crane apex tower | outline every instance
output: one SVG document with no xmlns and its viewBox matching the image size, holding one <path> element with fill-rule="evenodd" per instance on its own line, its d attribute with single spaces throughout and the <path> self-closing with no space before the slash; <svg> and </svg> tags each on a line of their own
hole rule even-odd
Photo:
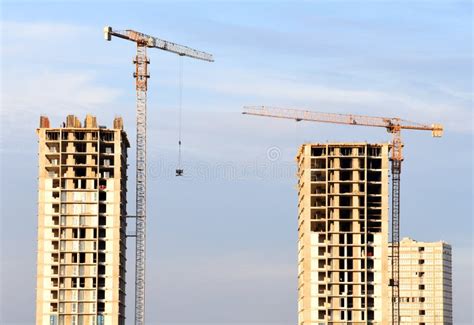
<svg viewBox="0 0 474 325">
<path fill-rule="evenodd" d="M 37 265 L 36 325 L 64 325 L 68 324 L 85 325 L 125 324 L 126 238 L 127 149 L 129 144 L 121 118 L 114 118 L 113 128 L 106 128 L 98 125 L 95 117 L 88 114 L 83 125 L 75 116 L 69 115 L 65 123 L 58 127 L 51 127 L 47 117 L 41 117 L 40 126 L 37 130 L 39 141 L 38 240 Z"/>
<path fill-rule="evenodd" d="M 147 196 L 147 124 L 147 94 L 149 73 L 148 66 L 150 62 L 147 56 L 147 48 L 154 48 L 173 53 L 177 55 L 210 62 L 214 61 L 212 54 L 204 52 L 171 42 L 167 41 L 133 30 L 114 30 L 109 26 L 104 27 L 104 38 L 110 42 L 112 36 L 120 38 L 136 43 L 137 54 L 134 60 L 135 68 L 134 76 L 136 87 L 136 122 L 137 120 L 136 136 L 136 229 L 134 237 L 136 238 L 135 263 L 135 325 L 145 325 L 145 305 L 146 249 L 146 225 L 147 215 L 146 210 L 147 206 L 146 202 Z"/>
<path fill-rule="evenodd" d="M 388 278 L 388 202 L 389 144 L 345 143 L 327 143 L 325 144 L 305 144 L 301 146 L 296 158 L 298 165 L 298 325 L 331 324 L 388 324 L 389 293 Z"/>
</svg>

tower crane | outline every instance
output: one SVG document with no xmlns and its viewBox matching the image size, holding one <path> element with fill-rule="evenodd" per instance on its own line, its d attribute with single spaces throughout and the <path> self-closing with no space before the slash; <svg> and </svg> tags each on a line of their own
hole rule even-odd
<svg viewBox="0 0 474 325">
<path fill-rule="evenodd" d="M 399 285 L 399 255 L 400 213 L 400 182 L 401 166 L 403 159 L 402 150 L 401 129 L 431 131 L 433 137 L 441 137 L 443 133 L 443 127 L 439 124 L 428 125 L 412 122 L 398 118 L 377 117 L 369 116 L 346 114 L 325 113 L 303 110 L 289 109 L 261 106 L 244 106 L 243 114 L 286 119 L 292 119 L 298 121 L 307 121 L 358 126 L 381 127 L 386 129 L 392 135 L 391 162 L 392 186 L 392 201 L 391 236 L 392 246 L 391 250 L 392 260 L 391 268 L 392 274 L 389 285 L 391 286 L 392 294 L 392 324 L 396 325 L 400 324 Z"/>
<path fill-rule="evenodd" d="M 147 56 L 147 48 L 154 48 L 174 53 L 180 56 L 184 56 L 210 62 L 214 62 L 212 54 L 203 52 L 181 45 L 164 40 L 132 30 L 115 30 L 108 26 L 104 27 L 104 38 L 110 42 L 113 36 L 134 42 L 137 48 L 137 53 L 133 62 L 135 65 L 135 71 L 133 75 L 136 82 L 136 150 L 136 217 L 136 233 L 134 237 L 136 237 L 135 290 L 135 325 L 143 325 L 145 321 L 145 276 L 146 254 L 146 143 L 147 139 L 146 135 L 147 105 L 147 83 L 150 76 L 148 70 L 148 65 L 150 62 Z"/>
</svg>

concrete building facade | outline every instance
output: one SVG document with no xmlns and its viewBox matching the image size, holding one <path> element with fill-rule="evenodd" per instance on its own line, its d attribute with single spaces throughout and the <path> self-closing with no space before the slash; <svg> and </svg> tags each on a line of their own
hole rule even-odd
<svg viewBox="0 0 474 325">
<path fill-rule="evenodd" d="M 389 144 L 349 143 L 330 143 L 326 144 L 303 144 L 297 153 L 298 174 L 298 325 L 335 324 L 388 324 L 388 245 L 388 207 Z"/>
<path fill-rule="evenodd" d="M 404 238 L 400 243 L 400 318 L 401 324 L 414 325 L 442 324 L 447 325 L 453 324 L 452 287 L 452 275 L 451 246 L 444 242 L 418 242 L 409 238 Z"/>
<path fill-rule="evenodd" d="M 127 151 L 129 144 L 121 118 L 115 118 L 113 128 L 98 126 L 95 117 L 88 115 L 83 126 L 75 116 L 70 115 L 60 128 L 51 128 L 48 117 L 41 117 L 40 126 L 37 130 L 39 141 L 38 235 L 36 309 L 36 324 L 47 325 L 82 325 L 125 324 L 126 209 Z"/>
</svg>

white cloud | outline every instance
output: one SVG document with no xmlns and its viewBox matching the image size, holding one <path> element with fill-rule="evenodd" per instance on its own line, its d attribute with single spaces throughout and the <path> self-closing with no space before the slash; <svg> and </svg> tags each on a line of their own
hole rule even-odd
<svg viewBox="0 0 474 325">
<path fill-rule="evenodd" d="M 63 117 L 67 114 L 73 113 L 78 114 L 92 112 L 98 109 L 102 106 L 110 103 L 117 99 L 119 91 L 109 87 L 99 85 L 95 80 L 94 73 L 89 71 L 77 72 L 58 72 L 50 70 L 44 70 L 40 71 L 35 71 L 26 78 L 19 79 L 11 75 L 3 80 L 2 99 L 2 119 L 13 122 L 17 121 L 23 114 L 44 114 Z"/>
<path fill-rule="evenodd" d="M 40 41 L 56 41 L 70 37 L 90 30 L 90 28 L 83 26 L 66 23 L 50 22 L 29 22 L 7 21 L 3 21 L 0 26 L 3 37 L 13 37 L 19 40 L 30 40 L 35 42 Z"/>
<path fill-rule="evenodd" d="M 59 123 L 53 119 L 59 117 L 61 122 L 67 114 L 83 115 L 87 113 L 98 114 L 116 103 L 120 93 L 118 89 L 103 84 L 99 79 L 99 72 L 92 65 L 79 66 L 93 56 L 94 50 L 90 48 L 83 48 L 83 39 L 92 33 L 97 34 L 97 40 L 91 43 L 100 41 L 100 33 L 89 27 L 63 23 L 37 22 L 22 22 L 6 21 L 1 24 L 2 41 L 1 54 L 2 58 L 1 93 L 1 104 L 0 116 L 2 124 L 2 138 L 19 129 L 30 130 L 36 128 L 39 115 L 46 115 L 52 118 L 52 125 Z"/>
</svg>

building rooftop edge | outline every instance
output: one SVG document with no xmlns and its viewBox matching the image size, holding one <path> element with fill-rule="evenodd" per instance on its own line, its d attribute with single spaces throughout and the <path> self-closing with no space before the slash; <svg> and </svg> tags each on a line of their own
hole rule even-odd
<svg viewBox="0 0 474 325">
<path fill-rule="evenodd" d="M 116 116 L 113 121 L 113 126 L 110 128 L 102 125 L 98 125 L 96 117 L 90 114 L 86 114 L 83 125 L 80 121 L 75 115 L 67 115 L 66 121 L 61 123 L 59 127 L 51 127 L 49 117 L 42 115 L 40 117 L 40 121 L 38 129 L 37 127 L 37 132 L 42 129 L 53 130 L 60 130 L 64 129 L 71 130 L 80 130 L 84 131 L 88 130 L 93 131 L 120 131 L 124 140 L 126 143 L 127 147 L 130 147 L 130 143 L 128 139 L 126 131 L 124 129 L 123 118 L 119 116 Z"/>
<path fill-rule="evenodd" d="M 58 127 L 52 127 L 49 118 L 41 114 L 38 129 L 65 129 L 63 128 L 72 129 L 93 129 L 116 130 L 118 129 L 123 131 L 123 118 L 119 116 L 116 116 L 113 121 L 113 126 L 109 128 L 109 127 L 98 124 L 96 116 L 90 114 L 86 114 L 83 124 L 75 115 L 67 115 L 66 121 L 61 123 Z"/>
<path fill-rule="evenodd" d="M 300 146 L 313 145 L 311 146 L 328 145 L 390 145 L 390 142 L 359 142 L 361 141 L 355 142 L 332 142 L 328 141 L 326 142 L 311 142 L 301 144 Z"/>
<path fill-rule="evenodd" d="M 408 243 L 425 244 L 445 244 L 451 246 L 448 242 L 442 240 L 434 241 L 430 241 L 426 242 L 422 241 L 418 241 L 410 237 L 403 237 L 400 241 L 401 244 L 403 242 Z M 389 245 L 393 244 L 391 243 L 393 242 L 389 242 Z"/>
</svg>

